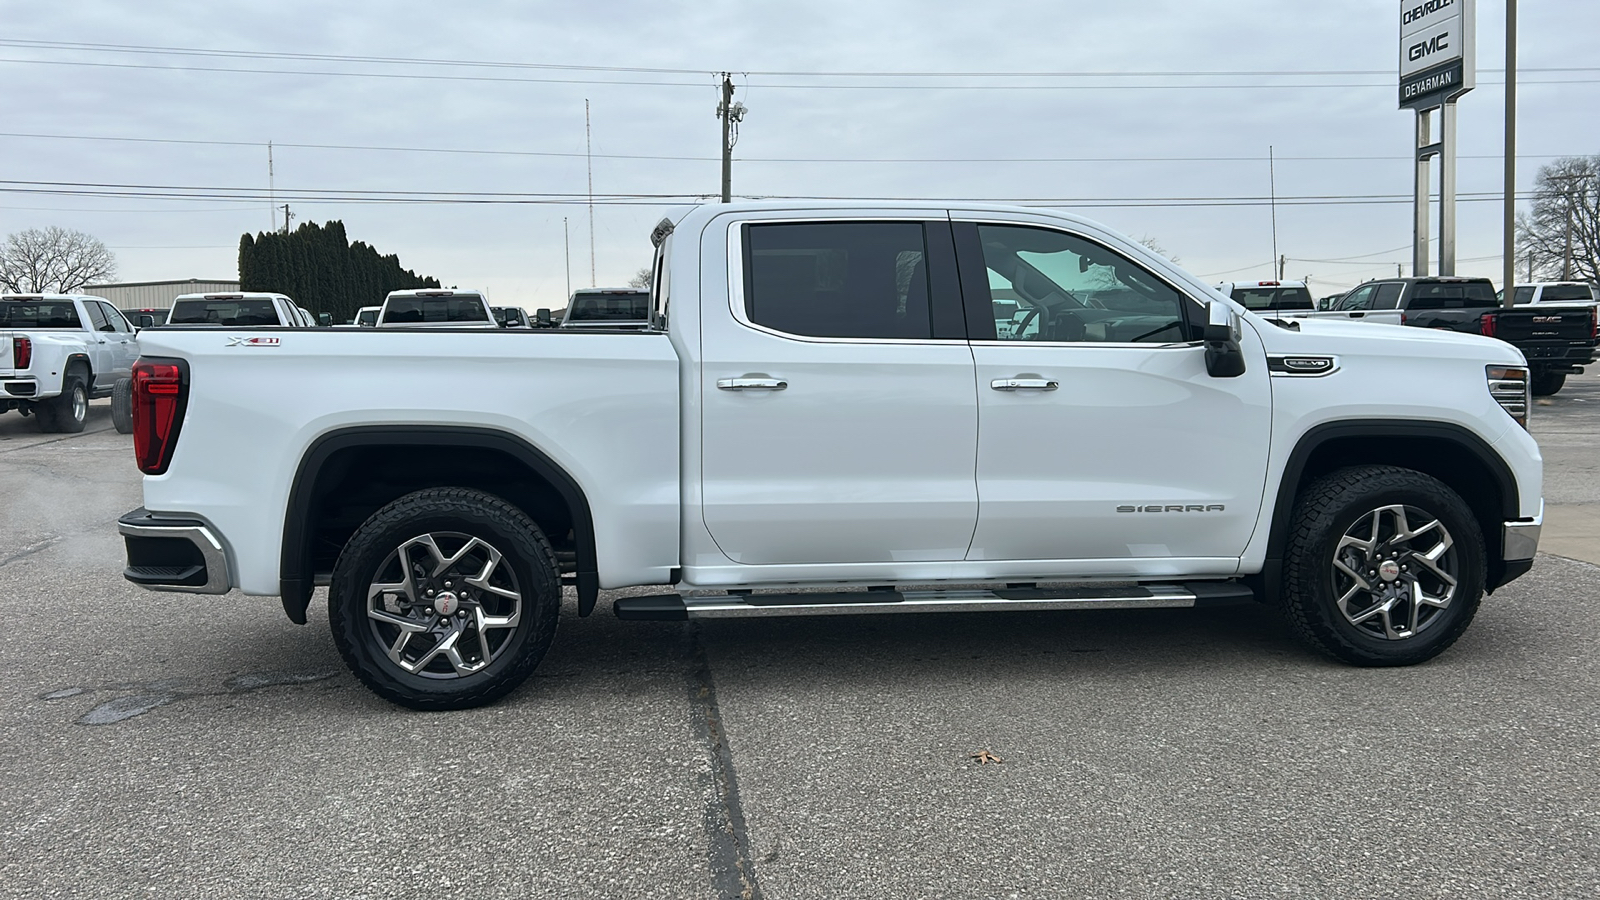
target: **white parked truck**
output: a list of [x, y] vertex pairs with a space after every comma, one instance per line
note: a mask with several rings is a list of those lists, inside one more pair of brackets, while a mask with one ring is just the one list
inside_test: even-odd
[[576, 588], [576, 614], [589, 615], [602, 589], [658, 585], [658, 593], [615, 599], [613, 613], [627, 619], [1177, 607], [1257, 599], [1278, 608], [1308, 646], [1358, 666], [1408, 665], [1432, 658], [1461, 636], [1485, 595], [1530, 569], [1542, 520], [1540, 451], [1527, 431], [1528, 369], [1515, 347], [1479, 336], [1328, 321], [1268, 322], [1125, 237], [1078, 217], [1031, 208], [769, 202], [703, 206], [656, 227], [653, 300], [647, 330], [291, 331], [269, 347], [239, 341], [259, 332], [166, 328], [151, 332], [135, 374], [136, 432], [145, 506], [122, 518], [130, 580], [156, 589], [279, 596], [290, 619], [304, 624], [314, 587], [326, 583], [333, 639], [353, 671], [384, 698], [415, 708], [469, 707], [506, 694], [533, 670], [554, 638], [563, 582]]
[[480, 291], [453, 289], [416, 289], [389, 292], [376, 319], [376, 326], [383, 328], [457, 329], [461, 328], [488, 329], [500, 327], [484, 294]]
[[83, 295], [41, 294], [0, 294], [0, 412], [15, 410], [34, 417], [44, 432], [81, 432], [86, 424], [89, 399], [110, 396], [117, 379], [128, 376], [139, 351], [134, 329], [118, 309], [102, 298]]

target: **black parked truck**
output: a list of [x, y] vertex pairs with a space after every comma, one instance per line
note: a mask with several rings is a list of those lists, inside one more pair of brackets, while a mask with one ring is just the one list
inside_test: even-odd
[[1309, 314], [1316, 317], [1339, 318], [1482, 334], [1511, 343], [1524, 353], [1530, 368], [1532, 394], [1549, 395], [1559, 392], [1568, 374], [1578, 374], [1595, 359], [1597, 322], [1595, 303], [1552, 304], [1502, 309], [1490, 279], [1448, 276], [1428, 276], [1380, 280], [1366, 283], [1340, 297], [1331, 310]]

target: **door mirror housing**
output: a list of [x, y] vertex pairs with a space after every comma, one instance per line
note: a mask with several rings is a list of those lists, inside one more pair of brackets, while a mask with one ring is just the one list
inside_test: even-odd
[[537, 324], [541, 327], [550, 327], [552, 324], [552, 318], [550, 309], [546, 308], [540, 308], [536, 310], [536, 318]]
[[1238, 315], [1229, 305], [1219, 300], [1212, 300], [1208, 306], [1208, 319], [1203, 333], [1206, 366], [1209, 375], [1220, 378], [1237, 377], [1246, 371], [1245, 359], [1240, 342], [1240, 327]]
[[330, 313], [323, 312], [317, 314], [316, 317], [317, 324], [322, 327], [329, 327], [332, 323], [332, 318]]

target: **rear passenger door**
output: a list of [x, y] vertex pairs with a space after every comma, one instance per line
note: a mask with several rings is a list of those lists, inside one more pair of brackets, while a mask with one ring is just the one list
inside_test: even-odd
[[704, 523], [722, 553], [737, 564], [774, 565], [957, 561], [966, 555], [977, 517], [975, 476], [977, 406], [948, 220], [886, 217], [814, 222], [795, 218], [736, 222], [727, 228], [728, 284], [708, 283], [701, 324], [701, 504]]
[[1365, 315], [1366, 321], [1400, 325], [1406, 323], [1403, 314], [1397, 307], [1403, 287], [1402, 282], [1379, 282], [1372, 293], [1371, 309]]

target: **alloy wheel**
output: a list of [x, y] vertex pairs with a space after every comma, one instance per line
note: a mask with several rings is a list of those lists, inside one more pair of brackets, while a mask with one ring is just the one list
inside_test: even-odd
[[1340, 538], [1330, 568], [1336, 606], [1349, 624], [1373, 638], [1398, 641], [1413, 638], [1440, 620], [1456, 596], [1461, 567], [1453, 537], [1439, 519], [1423, 509], [1402, 504], [1381, 506], [1358, 517]]
[[367, 590], [366, 612], [371, 635], [391, 662], [409, 674], [436, 679], [469, 677], [487, 668], [507, 646], [521, 621], [523, 598], [514, 570], [499, 550], [479, 537], [455, 532], [434, 532], [410, 538], [389, 554], [378, 568]]

